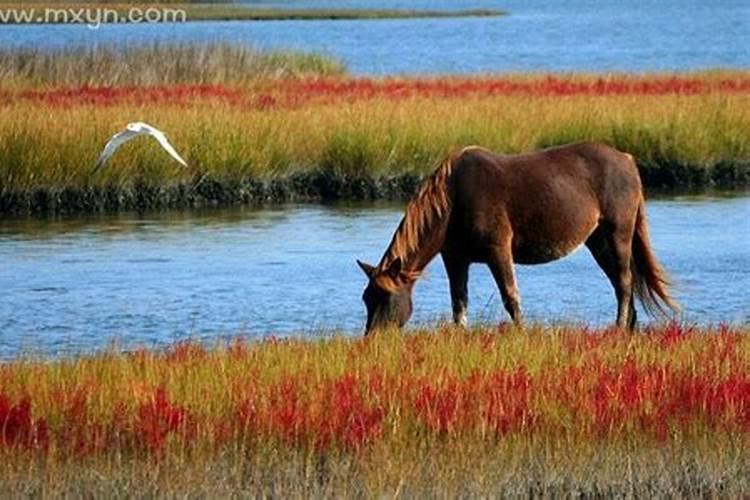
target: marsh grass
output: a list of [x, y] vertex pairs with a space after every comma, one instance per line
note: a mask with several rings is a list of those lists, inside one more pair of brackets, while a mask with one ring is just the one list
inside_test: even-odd
[[41, 86], [146, 86], [188, 84], [239, 85], [254, 82], [264, 78], [282, 78], [308, 76], [336, 76], [345, 73], [344, 66], [333, 58], [315, 53], [288, 51], [261, 51], [240, 45], [218, 44], [156, 44], [123, 48], [103, 46], [48, 50], [34, 49], [0, 50], [0, 80], [4, 85]]
[[179, 343], [162, 351], [109, 352], [59, 360], [18, 359], [0, 364], [0, 415], [5, 421], [0, 441], [0, 494], [69, 495], [109, 495], [120, 491], [133, 495], [383, 496], [612, 495], [741, 496], [750, 486], [750, 352], [747, 329], [701, 329], [671, 324], [651, 328], [639, 335], [565, 327], [479, 328], [467, 332], [447, 327], [405, 333], [385, 332], [365, 340], [334, 337], [318, 340], [272, 339], [252, 344], [239, 340], [209, 348], [193, 343]]
[[[636, 156], [645, 185], [650, 188], [687, 188], [704, 187], [741, 188], [750, 182], [750, 95], [585, 96], [555, 97], [513, 96], [387, 99], [312, 103], [299, 106], [255, 107], [253, 90], [247, 90], [249, 97], [237, 103], [218, 97], [196, 97], [172, 104], [146, 101], [99, 106], [85, 103], [56, 105], [19, 100], [4, 105], [0, 120], [0, 210], [6, 212], [87, 211], [173, 207], [311, 199], [368, 199], [409, 196], [420, 180], [450, 151], [471, 144], [478, 144], [500, 152], [516, 153], [579, 140], [602, 141]], [[163, 129], [191, 166], [182, 170], [148, 138], [140, 138], [122, 147], [105, 169], [92, 176], [91, 168], [108, 138], [127, 124], [140, 119]]]
[[[635, 155], [645, 186], [652, 189], [745, 188], [750, 185], [750, 79], [745, 72], [716, 71], [684, 75], [511, 75], [507, 77], [366, 79], [337, 76], [343, 70], [337, 63], [315, 54], [259, 53], [253, 50], [219, 45], [179, 45], [114, 50], [105, 48], [49, 54], [42, 52], [0, 52], [0, 110], [0, 213], [106, 211], [301, 200], [407, 198], [426, 174], [451, 151], [474, 143], [502, 153], [517, 153], [583, 140], [606, 143]], [[107, 139], [133, 121], [146, 121], [164, 130], [191, 167], [182, 170], [148, 138], [139, 138], [121, 148], [105, 169], [91, 176], [91, 168]]]

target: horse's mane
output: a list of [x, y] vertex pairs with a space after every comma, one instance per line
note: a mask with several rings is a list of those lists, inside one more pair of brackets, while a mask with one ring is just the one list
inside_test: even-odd
[[418, 249], [422, 236], [433, 229], [436, 222], [440, 221], [449, 211], [452, 203], [449, 186], [449, 180], [453, 171], [456, 161], [466, 150], [476, 148], [476, 146], [470, 146], [447, 156], [437, 167], [434, 171], [422, 184], [415, 195], [411, 199], [406, 208], [405, 213], [378, 267], [379, 272], [385, 270], [392, 261], [400, 257], [403, 261], [410, 254]]

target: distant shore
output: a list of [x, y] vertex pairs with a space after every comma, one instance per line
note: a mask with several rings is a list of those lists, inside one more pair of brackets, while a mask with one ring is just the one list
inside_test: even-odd
[[261, 8], [232, 4], [183, 2], [163, 3], [107, 3], [103, 4], [74, 2], [36, 2], [24, 3], [0, 3], [0, 25], [7, 24], [99, 24], [155, 22], [167, 23], [201, 21], [272, 21], [295, 20], [368, 20], [391, 19], [428, 18], [494, 17], [507, 15], [506, 11], [495, 9], [473, 9], [451, 10], [419, 9], [359, 9], [349, 8], [339, 9]]

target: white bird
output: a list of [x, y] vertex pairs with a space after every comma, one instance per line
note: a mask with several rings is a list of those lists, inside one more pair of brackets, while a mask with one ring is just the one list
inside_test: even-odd
[[148, 124], [141, 122], [129, 123], [125, 130], [116, 134], [109, 140], [97, 161], [92, 173], [96, 172], [114, 153], [120, 146], [134, 138], [141, 135], [148, 135], [156, 139], [162, 147], [165, 150], [177, 161], [182, 165], [187, 167], [187, 163], [183, 159], [169, 142], [163, 132]]

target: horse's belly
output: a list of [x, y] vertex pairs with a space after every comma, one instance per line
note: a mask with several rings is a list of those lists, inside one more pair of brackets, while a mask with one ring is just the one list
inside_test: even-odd
[[581, 241], [567, 243], [549, 244], [542, 243], [514, 245], [513, 254], [513, 258], [515, 263], [531, 265], [547, 263], [562, 258], [581, 246]]
[[564, 257], [583, 245], [595, 228], [597, 223], [595, 218], [591, 217], [590, 219], [563, 232], [552, 232], [545, 233], [541, 231], [537, 233], [533, 232], [528, 235], [515, 235], [512, 246], [514, 262], [521, 264], [540, 264], [553, 261]]

